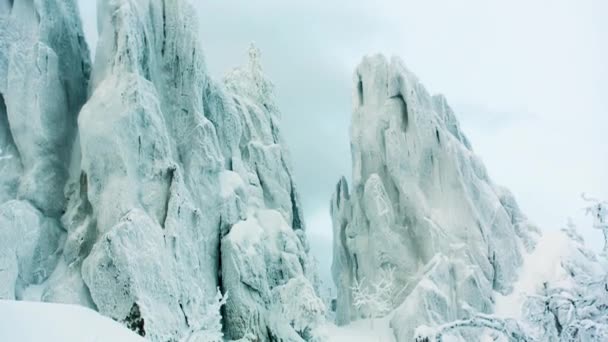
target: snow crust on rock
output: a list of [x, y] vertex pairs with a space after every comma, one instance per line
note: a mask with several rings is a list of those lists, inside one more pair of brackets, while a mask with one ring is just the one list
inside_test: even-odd
[[394, 269], [396, 287], [392, 294], [395, 311], [391, 323], [398, 341], [411, 341], [416, 327], [423, 324], [431, 326], [467, 317], [474, 313], [491, 313], [494, 306], [494, 293], [510, 294], [522, 261], [522, 251], [533, 249], [537, 230], [521, 212], [511, 194], [491, 181], [483, 164], [473, 151], [446, 99], [440, 95], [431, 96], [412, 73], [396, 57], [390, 61], [380, 55], [364, 58], [354, 74], [353, 111], [351, 133], [351, 145], [353, 172], [350, 190], [345, 178], [339, 181], [331, 203], [334, 231], [334, 256], [332, 270], [337, 289], [337, 321], [342, 325], [360, 317], [367, 317], [369, 313], [359, 311], [353, 304], [352, 287], [357, 282], [371, 286], [385, 269]]
[[[293, 288], [309, 291], [312, 303], [316, 303], [315, 273], [310, 261], [298, 193], [295, 188], [289, 158], [279, 130], [280, 113], [273, 100], [272, 85], [262, 73], [259, 49], [250, 47], [248, 64], [229, 73], [223, 83], [209, 79], [198, 37], [197, 21], [193, 7], [186, 0], [98, 0], [99, 39], [92, 70], [75, 2], [54, 0], [34, 1], [17, 0], [3, 3], [0, 30], [0, 194], [1, 246], [0, 298], [29, 298], [88, 306], [125, 325], [152, 341], [221, 340], [218, 322], [223, 318], [223, 332], [229, 339], [238, 339], [254, 332], [259, 340], [309, 341], [310, 326], [282, 313], [293, 311], [283, 293]], [[223, 317], [218, 308], [225, 302], [216, 296], [218, 289], [229, 294]], [[307, 314], [322, 318], [322, 310], [315, 307]]]

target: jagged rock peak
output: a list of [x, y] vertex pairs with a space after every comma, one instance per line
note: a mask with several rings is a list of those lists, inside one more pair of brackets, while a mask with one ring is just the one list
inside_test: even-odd
[[[314, 307], [307, 322], [295, 321], [291, 315], [307, 306], [287, 307], [291, 291], [303, 292], [315, 302], [315, 273], [309, 258], [299, 197], [295, 188], [288, 155], [280, 133], [279, 112], [273, 100], [271, 83], [263, 76], [258, 49], [251, 48], [249, 65], [231, 72], [221, 84], [207, 75], [193, 7], [186, 0], [114, 0], [98, 2], [99, 39], [89, 85], [89, 64], [76, 7], [72, 1], [21, 1], [9, 2], [10, 16], [0, 19], [24, 30], [0, 26], [0, 115], [1, 171], [0, 216], [3, 227], [1, 281], [1, 297], [84, 304], [118, 321], [151, 340], [220, 340], [223, 334], [234, 340], [253, 333], [262, 341], [274, 339], [297, 341], [309, 338], [311, 322], [322, 316], [321, 306]], [[217, 290], [229, 293], [222, 318], [219, 309], [223, 301]], [[24, 52], [16, 62], [12, 56], [23, 47]], [[36, 237], [31, 241], [21, 240], [24, 233]], [[45, 101], [27, 101], [30, 94]], [[31, 285], [42, 292], [37, 298]]]
[[492, 183], [482, 162], [474, 153], [455, 116], [442, 95], [431, 96], [413, 74], [406, 69], [397, 57], [389, 61], [383, 56], [377, 55], [364, 58], [354, 74], [353, 108], [351, 138], [353, 172], [351, 190], [344, 179], [339, 182], [331, 203], [334, 231], [334, 257], [332, 271], [338, 289], [337, 318], [340, 324], [368, 314], [353, 304], [352, 285], [370, 286], [388, 270], [394, 270], [395, 282], [404, 286], [392, 289], [393, 305], [396, 309], [392, 324], [400, 341], [410, 341], [415, 328], [420, 324], [433, 325], [464, 317], [471, 310], [484, 313], [493, 311], [493, 291], [508, 293], [521, 263], [523, 248], [532, 249], [536, 230], [521, 213], [510, 193]]

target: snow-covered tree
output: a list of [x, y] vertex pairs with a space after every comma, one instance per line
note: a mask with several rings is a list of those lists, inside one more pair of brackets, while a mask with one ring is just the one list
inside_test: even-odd
[[388, 267], [382, 269], [376, 281], [369, 283], [364, 279], [360, 281], [356, 280], [352, 288], [353, 304], [363, 316], [370, 319], [372, 329], [373, 327], [373, 320], [382, 317], [388, 313], [393, 309], [393, 304], [395, 285], [394, 267]]
[[522, 327], [517, 321], [510, 319], [504, 319], [491, 315], [477, 314], [471, 318], [453, 321], [436, 327], [421, 326], [416, 329], [414, 336], [414, 342], [441, 342], [449, 340], [447, 336], [461, 329], [476, 329], [483, 330], [488, 329], [503, 335], [508, 341], [517, 342], [531, 342], [535, 341], [529, 336], [528, 336]]
[[259, 48], [252, 42], [248, 50], [249, 58], [248, 66], [236, 68], [225, 76], [224, 82], [229, 89], [245, 95], [250, 98], [256, 100], [256, 103], [261, 103], [272, 115], [278, 115], [279, 112], [274, 100], [274, 85], [264, 74], [261, 62], [261, 53]]
[[578, 231], [577, 227], [572, 218], [569, 217], [567, 223], [565, 227], [560, 230], [565, 233], [568, 237], [577, 242], [581, 244], [584, 244], [584, 240], [583, 238]]
[[183, 342], [220, 342], [224, 341], [222, 329], [221, 315], [220, 310], [225, 305], [228, 298], [228, 293], [222, 294], [218, 287], [215, 297], [211, 300], [206, 309], [207, 314], [202, 320], [195, 322], [195, 326], [191, 327], [192, 330], [190, 334]]
[[314, 339], [311, 335], [314, 329], [323, 321], [326, 309], [322, 300], [316, 295], [315, 291], [308, 281], [303, 276], [290, 279], [285, 285], [280, 286], [275, 289], [276, 300], [277, 304], [281, 303], [281, 311], [284, 317], [299, 334], [309, 340]]
[[588, 197], [584, 193], [580, 196], [587, 202], [591, 204], [585, 208], [585, 210], [587, 215], [591, 215], [593, 219], [593, 228], [599, 229], [603, 231], [604, 237], [604, 244], [603, 253], [606, 254], [608, 253], [608, 202]]

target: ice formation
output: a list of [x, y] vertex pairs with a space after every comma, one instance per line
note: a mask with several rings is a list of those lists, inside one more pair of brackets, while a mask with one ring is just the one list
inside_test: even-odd
[[337, 320], [341, 325], [370, 314], [358, 309], [353, 302], [353, 288], [355, 284], [372, 288], [387, 269], [394, 269], [396, 287], [392, 291], [394, 313], [391, 323], [398, 341], [411, 341], [416, 328], [421, 325], [434, 326], [468, 317], [473, 313], [492, 313], [494, 306], [494, 292], [509, 294], [522, 262], [522, 252], [533, 250], [537, 230], [520, 211], [510, 192], [492, 183], [483, 164], [473, 151], [443, 95], [431, 96], [412, 73], [396, 58], [389, 61], [382, 56], [365, 57], [356, 70], [354, 78], [354, 107], [351, 130], [351, 144], [353, 171], [350, 189], [345, 179], [340, 180], [331, 202], [334, 231], [334, 255], [332, 271], [338, 291], [337, 304]]
[[[238, 339], [252, 333], [262, 340], [302, 341], [311, 328], [290, 316], [294, 309], [285, 293], [297, 290], [317, 300], [300, 204], [279, 128], [279, 112], [273, 101], [272, 86], [261, 72], [259, 50], [251, 47], [249, 64], [230, 73], [222, 83], [209, 78], [197, 34], [197, 21], [190, 3], [182, 0], [111, 0], [98, 2], [99, 40], [92, 68], [74, 0], [2, 1], [0, 8], [0, 196], [0, 298], [23, 299], [39, 291], [40, 300], [85, 305], [124, 324], [152, 341], [196, 341], [221, 340], [218, 321], [224, 298], [217, 296], [217, 288], [228, 295], [224, 308], [223, 331], [228, 339]], [[320, 309], [307, 314], [322, 317]]]

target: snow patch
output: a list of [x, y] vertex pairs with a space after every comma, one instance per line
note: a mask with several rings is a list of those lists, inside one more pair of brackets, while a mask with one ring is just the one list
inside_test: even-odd
[[104, 342], [108, 341], [123, 342], [144, 342], [145, 340], [120, 324], [90, 309], [73, 305], [18, 301], [8, 301], [0, 300], [0, 341], [39, 342]]

